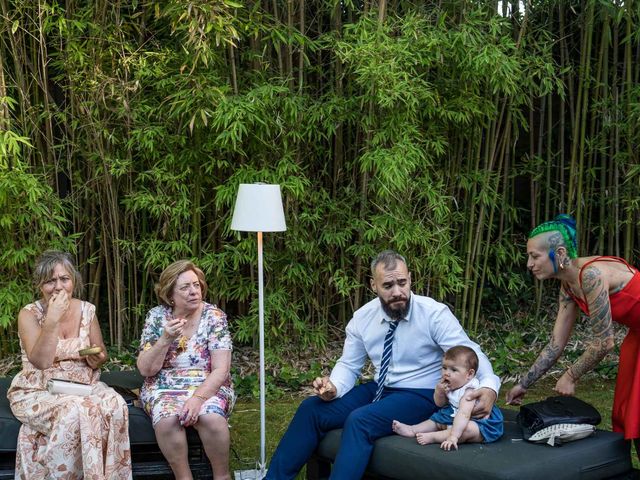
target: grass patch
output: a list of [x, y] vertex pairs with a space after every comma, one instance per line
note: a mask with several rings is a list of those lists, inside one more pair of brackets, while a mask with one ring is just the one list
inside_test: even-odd
[[[230, 419], [231, 431], [231, 455], [230, 462], [232, 471], [255, 468], [256, 463], [260, 457], [260, 409], [259, 401], [238, 399]], [[280, 439], [283, 435], [300, 402], [303, 400], [303, 396], [296, 395], [272, 401], [267, 400], [266, 407], [266, 457], [268, 463]], [[297, 478], [304, 479], [303, 471]]]

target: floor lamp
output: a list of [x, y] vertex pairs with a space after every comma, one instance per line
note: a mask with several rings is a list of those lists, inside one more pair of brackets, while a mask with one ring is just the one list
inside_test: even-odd
[[265, 373], [264, 350], [264, 303], [263, 280], [263, 251], [262, 232], [270, 232], [285, 231], [286, 227], [280, 190], [280, 186], [258, 183], [253, 184], [240, 184], [231, 225], [231, 229], [238, 231], [257, 232], [258, 260], [259, 333], [260, 377], [260, 457], [259, 470], [255, 471], [252, 476], [242, 478], [251, 478], [262, 479], [266, 473], [265, 446], [266, 442], [265, 431]]

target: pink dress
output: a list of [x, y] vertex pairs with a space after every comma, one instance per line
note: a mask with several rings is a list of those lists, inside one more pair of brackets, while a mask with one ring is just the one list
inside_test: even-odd
[[[90, 346], [89, 335], [91, 321], [94, 316], [95, 306], [87, 302], [82, 302], [82, 315], [79, 337], [58, 340], [55, 363], [47, 370], [40, 370], [31, 364], [22, 347], [22, 371], [15, 376], [7, 395], [13, 413], [22, 424], [18, 438], [16, 461], [16, 479], [66, 479], [109, 480], [132, 479], [131, 460], [128, 430], [128, 410], [122, 397], [99, 380], [100, 372], [91, 368], [78, 354], [78, 350]], [[53, 378], [69, 380], [93, 385], [92, 394], [85, 396], [62, 394], [52, 394], [47, 391], [47, 381]], [[42, 322], [43, 314], [42, 306], [37, 302], [24, 307], [36, 316], [38, 322]]]

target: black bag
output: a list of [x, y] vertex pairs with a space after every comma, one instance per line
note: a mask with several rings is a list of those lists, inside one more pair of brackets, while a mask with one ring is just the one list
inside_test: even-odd
[[524, 405], [521, 405], [517, 420], [523, 431], [524, 438], [527, 440], [534, 434], [540, 430], [547, 427], [558, 424], [585, 424], [596, 425], [601, 422], [601, 417], [598, 411], [591, 405], [575, 397], [565, 396], [557, 396], [553, 397], [549, 397], [545, 400]]

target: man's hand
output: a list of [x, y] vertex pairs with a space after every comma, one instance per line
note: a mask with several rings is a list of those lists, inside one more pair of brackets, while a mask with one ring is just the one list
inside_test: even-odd
[[506, 397], [506, 403], [509, 405], [521, 405], [524, 397], [527, 391], [527, 389], [520, 384], [516, 384], [511, 390], [507, 392]]
[[327, 401], [333, 400], [337, 394], [337, 390], [334, 384], [330, 381], [329, 377], [325, 376], [326, 377], [318, 377], [314, 380], [312, 385], [314, 390], [314, 393], [319, 396], [322, 400]]
[[560, 378], [557, 382], [554, 390], [561, 395], [566, 396], [574, 396], [575, 394], [576, 383], [569, 373], [565, 372]]
[[487, 387], [483, 387], [469, 392], [465, 395], [466, 400], [476, 402], [471, 414], [472, 418], [485, 419], [489, 417], [493, 406], [497, 398], [497, 393], [493, 390]]

